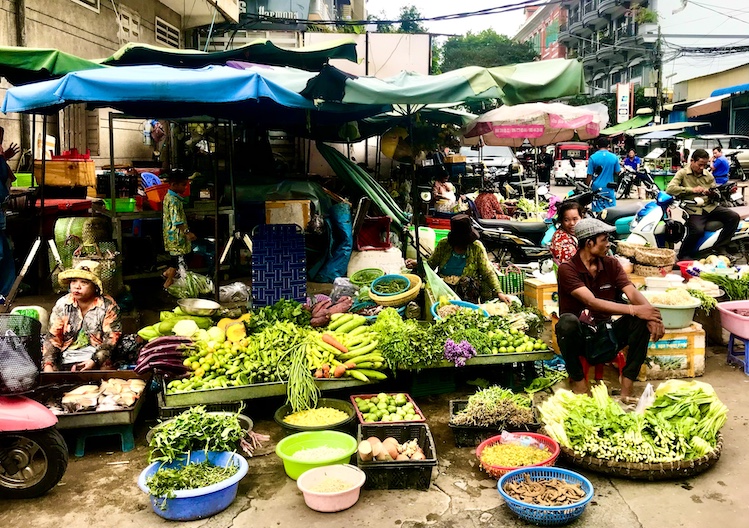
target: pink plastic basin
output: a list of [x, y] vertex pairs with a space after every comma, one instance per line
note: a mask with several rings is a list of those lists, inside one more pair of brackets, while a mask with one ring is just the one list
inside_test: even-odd
[[[361, 489], [366, 479], [365, 473], [355, 466], [348, 464], [339, 464], [310, 469], [297, 478], [297, 486], [302, 491], [306, 505], [314, 510], [321, 512], [337, 512], [350, 508], [358, 501]], [[315, 487], [327, 479], [334, 479], [350, 483], [350, 487], [342, 491], [328, 492], [312, 491]]]
[[739, 315], [731, 310], [740, 309], [744, 309], [749, 310], [749, 300], [739, 300], [741, 301], [720, 302], [717, 306], [721, 314], [721, 321], [722, 327], [734, 335], [743, 339], [749, 339], [749, 317]]

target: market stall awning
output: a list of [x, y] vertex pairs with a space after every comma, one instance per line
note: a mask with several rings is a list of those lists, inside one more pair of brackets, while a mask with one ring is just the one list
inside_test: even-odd
[[198, 68], [210, 65], [224, 65], [230, 60], [270, 65], [288, 66], [311, 71], [318, 71], [331, 59], [342, 59], [357, 62], [358, 58], [355, 41], [349, 37], [315, 45], [305, 46], [298, 48], [283, 48], [266, 39], [260, 39], [238, 48], [217, 52], [204, 52], [192, 49], [178, 49], [131, 43], [121, 48], [111, 56], [101, 60], [102, 64], [114, 66], [159, 65], [186, 68]]
[[651, 132], [641, 135], [636, 138], [639, 140], [656, 140], [669, 139], [678, 136], [684, 132], [683, 128], [678, 130], [673, 130], [657, 131]]
[[691, 127], [697, 127], [710, 125], [710, 122], [676, 122], [672, 123], [668, 123], [637, 128], [635, 128], [625, 131], [626, 135], [638, 136], [652, 132], [661, 131], [687, 129]]
[[721, 111], [723, 99], [725, 99], [731, 96], [731, 94], [724, 94], [722, 95], [712, 96], [692, 105], [687, 108], [687, 117], [695, 117], [715, 113]]
[[621, 134], [626, 131], [631, 129], [643, 127], [652, 121], [652, 115], [637, 115], [629, 120], [601, 130], [601, 135], [611, 136]]
[[88, 60], [54, 49], [29, 48], [9, 46], [0, 46], [0, 77], [4, 77], [11, 85], [19, 85], [62, 77], [70, 72], [106, 68], [102, 64]]
[[718, 89], [715, 90], [709, 95], [714, 96], [725, 95], [725, 94], [729, 95], [737, 93], [745, 92], [749, 91], [749, 83], [746, 83]]
[[351, 104], [384, 104], [421, 105], [439, 103], [452, 103], [491, 98], [501, 99], [506, 105], [547, 100], [582, 93], [586, 88], [581, 63], [575, 60], [555, 59], [544, 61], [516, 64], [492, 68], [466, 67], [438, 75], [425, 75], [404, 71], [393, 77], [382, 79], [374, 77], [358, 77], [344, 73], [331, 66], [324, 67], [319, 74], [312, 78], [302, 94], [313, 100], [336, 101]]

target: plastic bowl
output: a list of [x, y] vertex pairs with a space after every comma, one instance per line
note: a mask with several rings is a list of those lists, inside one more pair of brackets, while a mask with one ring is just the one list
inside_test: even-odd
[[[488, 312], [479, 306], [475, 304], [459, 300], [450, 300], [449, 303], [463, 308], [467, 308], [481, 311], [486, 317], [490, 317], [489, 316]], [[441, 319], [437, 312], [438, 307], [439, 309], [440, 302], [435, 302], [431, 307], [431, 314], [436, 321]]]
[[356, 416], [356, 412], [352, 404], [347, 401], [343, 400], [328, 398], [318, 398], [317, 408], [326, 407], [336, 409], [347, 413], [347, 418], [336, 423], [317, 426], [306, 426], [291, 424], [284, 421], [284, 418], [292, 412], [291, 406], [287, 404], [279, 408], [274, 415], [274, 419], [283, 429], [286, 435], [300, 432], [311, 431], [336, 430], [343, 432], [354, 432], [354, 420]]
[[[304, 472], [297, 480], [297, 486], [303, 494], [305, 502], [309, 508], [321, 512], [336, 512], [350, 508], [358, 501], [361, 488], [366, 480], [366, 474], [358, 467], [348, 464], [341, 464], [314, 468]], [[323, 492], [313, 491], [313, 488], [326, 478], [332, 478], [351, 483], [351, 487], [345, 490], [337, 492]]]
[[[304, 472], [314, 468], [325, 466], [348, 463], [357, 448], [357, 441], [353, 436], [337, 431], [313, 431], [297, 433], [286, 437], [279, 442], [276, 447], [276, 453], [282, 460], [286, 474], [294, 480], [298, 479]], [[331, 448], [344, 448], [344, 454], [339, 457], [324, 459], [313, 462], [307, 462], [295, 460], [292, 455], [301, 450], [315, 448], [325, 446]]]
[[[675, 306], [656, 303], [650, 303], [656, 308], [658, 308], [661, 314], [663, 323], [666, 329], [677, 329], [689, 327], [693, 321], [695, 309], [702, 304], [699, 299], [691, 298], [694, 300], [691, 304], [682, 306]], [[645, 297], [650, 301], [648, 292], [642, 292]]]
[[[594, 493], [593, 484], [583, 476], [572, 471], [559, 468], [547, 467], [529, 467], [515, 470], [503, 475], [497, 483], [497, 489], [509, 508], [522, 519], [534, 524], [546, 526], [562, 525], [568, 523], [582, 515], [588, 503], [592, 500]], [[533, 481], [548, 479], [559, 479], [571, 484], [578, 484], [586, 495], [579, 501], [570, 505], [558, 506], [544, 506], [531, 504], [517, 500], [505, 492], [503, 488], [506, 484], [525, 480], [527, 475]]]
[[737, 309], [749, 309], [749, 301], [745, 300], [738, 300], [740, 301], [720, 302], [717, 306], [721, 316], [721, 324], [724, 329], [738, 337], [744, 339], [749, 339], [749, 317], [740, 315], [733, 311]]
[[[373, 281], [370, 286], [370, 291], [379, 296], [386, 297], [398, 295], [408, 291], [411, 285], [409, 278], [398, 274], [389, 274], [378, 278]], [[386, 292], [379, 289], [385, 284], [392, 283], [394, 282], [399, 286], [398, 290]]]
[[676, 264], [680, 269], [682, 277], [686, 280], [690, 280], [693, 276], [687, 272], [687, 269], [694, 264], [694, 261], [678, 261]]
[[[482, 442], [476, 449], [476, 455], [479, 460], [480, 466], [489, 474], [495, 478], [499, 478], [504, 475], [510, 472], [522, 468], [514, 467], [508, 467], [486, 464], [481, 461], [481, 455], [484, 449], [495, 444], [502, 443], [502, 435], [496, 435]], [[530, 437], [546, 446], [551, 454], [548, 458], [538, 463], [522, 467], [527, 468], [553, 466], [560, 453], [560, 447], [558, 443], [548, 436], [536, 433], [524, 432], [515, 434], [518, 436], [526, 436]]]
[[349, 280], [353, 284], [357, 286], [369, 286], [377, 278], [384, 276], [385, 274], [383, 270], [378, 268], [365, 268], [359, 270], [352, 275]]
[[194, 451], [182, 458], [162, 467], [174, 468], [183, 467], [189, 458], [190, 463], [203, 462], [207, 458], [210, 463], [219, 466], [225, 466], [231, 462], [239, 468], [233, 476], [221, 482], [210, 486], [188, 490], [176, 491], [174, 499], [166, 499], [152, 495], [145, 481], [162, 466], [161, 462], [155, 462], [151, 464], [142, 471], [138, 479], [138, 485], [140, 489], [149, 495], [153, 511], [158, 515], [169, 520], [185, 521], [207, 518], [226, 509], [236, 497], [239, 481], [248, 473], [248, 463], [244, 458], [236, 453], [226, 452], [216, 452]]

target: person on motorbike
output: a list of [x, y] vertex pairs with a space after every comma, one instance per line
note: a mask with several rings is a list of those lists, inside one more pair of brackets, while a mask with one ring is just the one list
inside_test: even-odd
[[103, 294], [101, 280], [98, 274], [99, 263], [91, 260], [83, 260], [73, 268], [61, 272], [58, 277], [60, 285], [68, 288], [71, 292], [58, 300], [51, 313], [48, 333], [42, 345], [43, 353], [42, 365], [45, 372], [51, 372], [63, 369], [74, 371], [92, 370], [97, 367], [102, 370], [113, 369], [110, 355], [120, 340], [122, 328], [119, 307], [111, 297]]
[[710, 155], [703, 149], [696, 149], [691, 156], [689, 166], [679, 170], [667, 186], [666, 192], [671, 195], [683, 200], [705, 199], [705, 203], [697, 204], [685, 204], [684, 209], [690, 214], [687, 223], [687, 234], [682, 243], [678, 256], [680, 260], [687, 260], [695, 255], [697, 251], [697, 244], [704, 235], [707, 223], [711, 220], [721, 222], [723, 226], [720, 236], [713, 247], [721, 254], [727, 254], [723, 246], [732, 239], [740, 220], [739, 215], [731, 210], [710, 202], [711, 190], [717, 187], [715, 179], [707, 168]]
[[606, 197], [610, 200], [598, 200], [592, 204], [593, 212], [599, 212], [608, 207], [616, 206], [616, 199], [614, 189], [609, 189], [607, 185], [615, 181], [619, 174], [620, 170], [619, 157], [609, 150], [609, 142], [608, 138], [602, 137], [597, 140], [598, 151], [592, 155], [588, 161], [586, 184], [591, 186], [594, 191], [601, 189], [601, 195]]
[[550, 245], [550, 249], [554, 262], [559, 265], [570, 260], [577, 252], [578, 244], [574, 229], [576, 224], [585, 216], [585, 210], [577, 201], [565, 201], [558, 207], [557, 212], [558, 227], [551, 239]]
[[723, 155], [721, 147], [715, 147], [713, 150], [713, 159], [711, 163], [711, 172], [717, 185], [723, 185], [729, 180], [730, 164], [726, 157]]
[[[577, 254], [570, 260], [560, 265], [558, 269], [559, 320], [555, 327], [556, 338], [570, 378], [573, 392], [584, 393], [588, 390], [580, 358], [585, 357], [590, 364], [604, 363], [613, 359], [627, 345], [626, 363], [620, 378], [622, 401], [629, 403], [633, 395], [633, 385], [647, 356], [648, 340], [658, 341], [665, 333], [661, 315], [634, 286], [617, 259], [608, 255], [610, 243], [609, 236], [616, 229], [594, 218], [585, 218], [576, 223], [575, 230], [579, 245]], [[628, 297], [629, 305], [619, 301], [622, 292]], [[618, 319], [612, 321], [613, 315], [621, 315]]]
[[641, 160], [636, 154], [634, 149], [629, 149], [627, 156], [624, 159], [623, 164], [628, 167], [629, 167], [635, 171], [637, 171], [640, 164]]
[[[496, 298], [509, 304], [510, 298], [502, 292], [497, 274], [488, 258], [486, 250], [479, 240], [479, 234], [472, 225], [470, 217], [464, 214], [459, 214], [452, 217], [450, 222], [451, 228], [447, 237], [441, 240], [428, 260], [428, 265], [433, 269], [438, 267], [438, 275], [446, 281], [463, 300], [471, 302], [486, 301]], [[416, 264], [416, 260], [408, 259], [405, 264], [409, 268], [413, 268]]]

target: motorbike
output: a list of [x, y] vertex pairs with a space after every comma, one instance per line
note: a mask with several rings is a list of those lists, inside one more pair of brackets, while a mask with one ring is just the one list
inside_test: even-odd
[[[632, 223], [631, 232], [626, 241], [631, 244], [673, 249], [674, 245], [683, 241], [686, 235], [686, 223], [690, 214], [682, 207], [686, 205], [702, 205], [707, 202], [700, 197], [693, 200], [678, 200], [665, 192], [661, 191], [656, 198], [655, 202], [651, 202], [642, 209]], [[734, 255], [741, 254], [749, 263], [749, 211], [740, 211], [741, 220], [734, 235], [725, 248], [730, 253]], [[702, 238], [697, 242], [695, 256], [701, 258], [713, 254], [716, 248], [715, 244], [720, 236], [723, 227], [722, 223], [715, 221], [707, 222], [705, 233]]]
[[724, 207], [736, 207], [743, 206], [744, 204], [743, 194], [738, 189], [737, 182], [730, 180], [729, 181], [717, 187], [715, 191], [718, 204]]
[[[26, 365], [39, 365], [30, 358], [35, 355], [28, 352], [34, 343], [40, 351], [39, 336], [42, 327], [38, 322], [25, 316], [3, 314], [0, 319], [0, 326], [4, 330], [0, 336], [0, 355], [3, 359], [0, 380], [0, 497], [15, 499], [32, 498], [44, 494], [59, 482], [67, 469], [68, 461], [68, 448], [60, 432], [56, 429], [57, 417], [50, 409], [24, 395], [23, 390], [28, 390], [28, 375], [24, 377], [23, 386], [18, 369], [14, 365], [23, 364], [24, 354]], [[24, 339], [7, 335], [5, 331], [21, 325], [36, 330], [36, 339], [29, 339], [29, 346], [23, 347]]]
[[617, 199], [629, 198], [632, 189], [640, 186], [644, 187], [646, 199], [654, 199], [660, 190], [652, 177], [648, 168], [641, 165], [635, 170], [631, 167], [625, 165], [621, 174], [615, 190]]
[[729, 180], [733, 180], [746, 181], [747, 177], [737, 157], [737, 153], [726, 154], [729, 159]]

